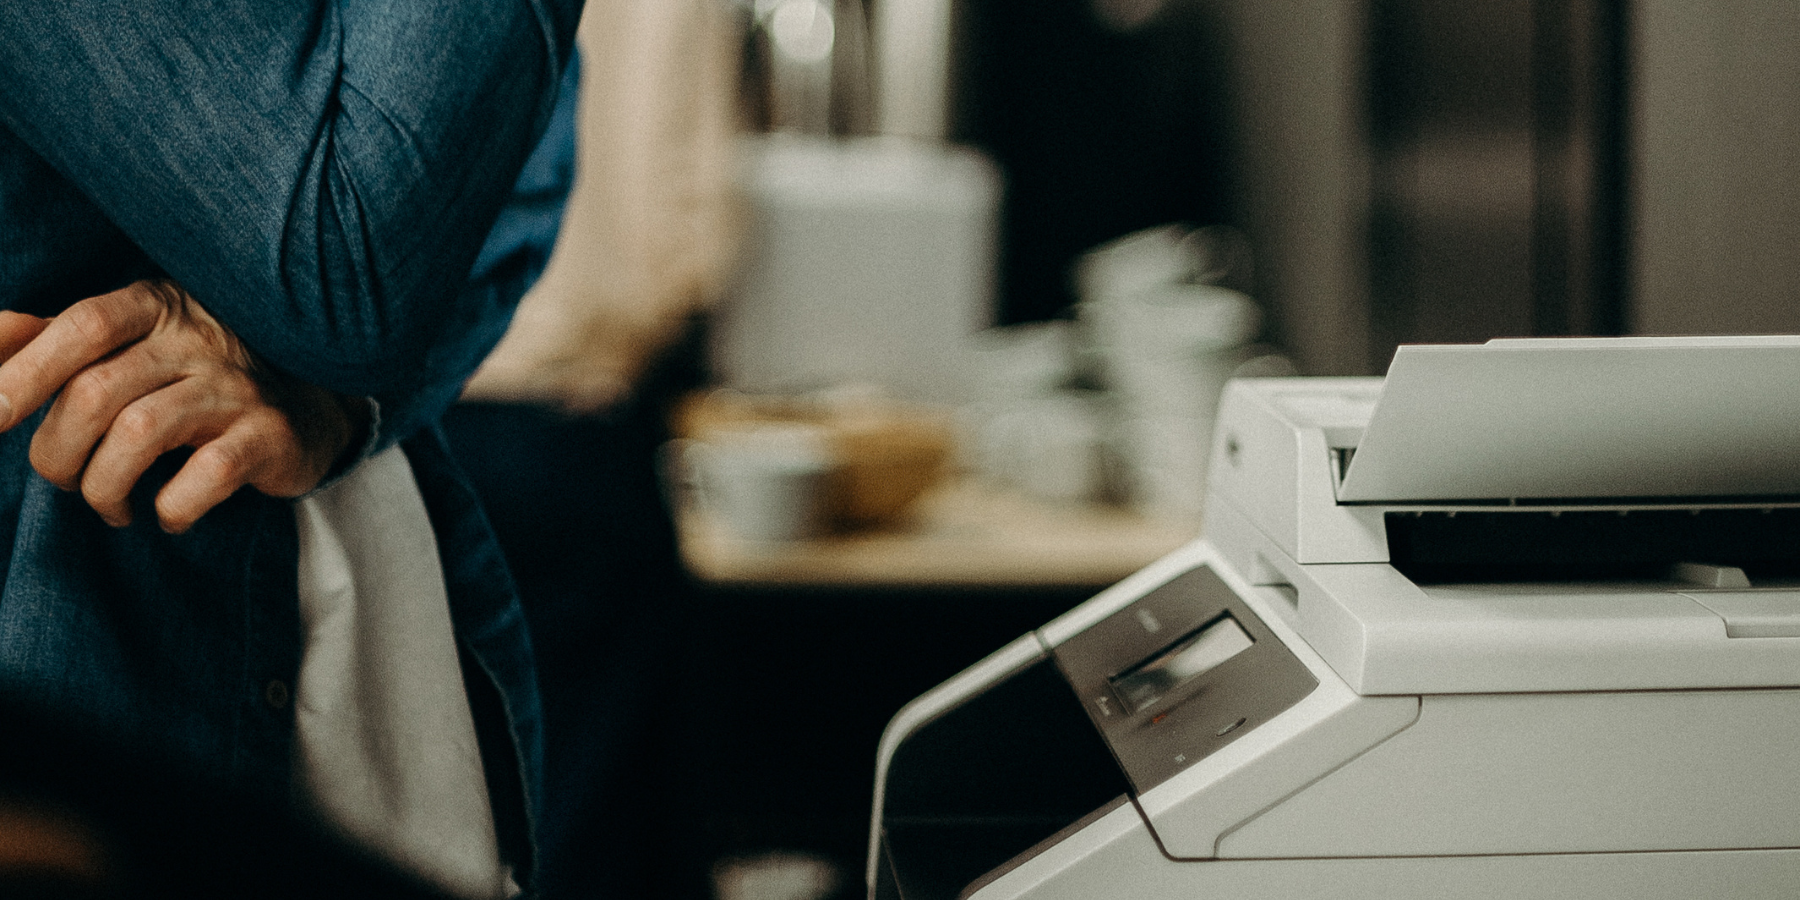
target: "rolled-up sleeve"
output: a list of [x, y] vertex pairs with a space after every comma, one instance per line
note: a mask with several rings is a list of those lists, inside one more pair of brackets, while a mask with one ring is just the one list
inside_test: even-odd
[[342, 394], [380, 395], [417, 389], [434, 353], [473, 312], [458, 309], [472, 262], [552, 107], [580, 11], [580, 0], [319, 0], [305, 3], [204, 0], [8, 0], [0, 5], [0, 120], [81, 190], [158, 264], [276, 367]]

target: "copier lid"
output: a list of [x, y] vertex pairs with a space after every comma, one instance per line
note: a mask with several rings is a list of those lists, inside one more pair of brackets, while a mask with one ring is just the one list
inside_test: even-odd
[[1368, 503], [1800, 496], [1800, 336], [1746, 337], [1510, 339], [1479, 345], [1412, 345], [1399, 347], [1360, 443], [1337, 490], [1338, 501]]

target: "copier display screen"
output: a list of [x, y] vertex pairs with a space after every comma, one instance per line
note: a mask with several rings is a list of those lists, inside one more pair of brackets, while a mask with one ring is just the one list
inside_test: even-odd
[[1112, 689], [1121, 702], [1134, 714], [1148, 708], [1180, 684], [1211, 670], [1250, 647], [1253, 641], [1233, 617], [1228, 613], [1195, 631], [1149, 659], [1109, 679]]

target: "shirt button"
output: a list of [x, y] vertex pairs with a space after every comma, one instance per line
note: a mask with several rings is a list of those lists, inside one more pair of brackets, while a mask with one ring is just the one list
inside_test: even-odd
[[268, 681], [263, 692], [263, 698], [270, 707], [277, 710], [285, 708], [290, 700], [290, 691], [288, 686], [284, 681], [278, 679]]

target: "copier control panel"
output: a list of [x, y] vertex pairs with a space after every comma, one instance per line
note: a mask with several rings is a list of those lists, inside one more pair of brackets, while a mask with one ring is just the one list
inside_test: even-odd
[[1138, 793], [1147, 791], [1300, 701], [1318, 685], [1317, 680], [1244, 602], [1207, 566], [1196, 566], [1053, 649], [1054, 658]]

